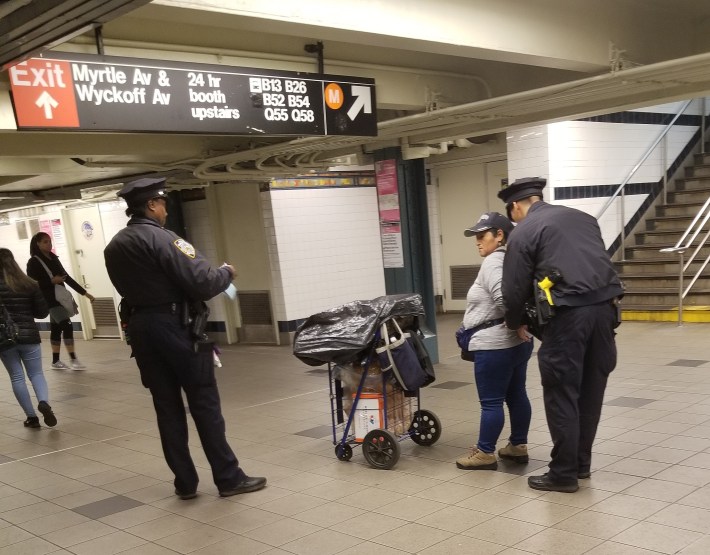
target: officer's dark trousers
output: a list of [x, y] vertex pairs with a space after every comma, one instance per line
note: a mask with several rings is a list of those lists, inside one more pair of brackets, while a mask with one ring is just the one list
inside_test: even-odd
[[198, 484], [198, 476], [188, 448], [188, 431], [186, 413], [181, 392], [185, 391], [185, 396], [203, 448], [212, 470], [214, 483], [220, 491], [232, 488], [246, 477], [225, 437], [225, 423], [221, 412], [220, 399], [214, 375], [213, 356], [211, 352], [196, 353], [187, 330], [181, 327], [178, 315], [140, 311], [131, 316], [129, 330], [133, 351], [140, 371], [143, 384], [150, 389], [153, 398], [164, 456], [175, 477], [174, 483], [177, 490], [183, 493], [195, 492]]
[[590, 468], [592, 447], [600, 417], [603, 399], [608, 377], [616, 364], [617, 354], [614, 336], [616, 309], [608, 302], [588, 306], [571, 308], [560, 307], [544, 331], [542, 344], [538, 352], [538, 359], [542, 382], [546, 416], [553, 443], [549, 473], [550, 479], [562, 483], [576, 483], [578, 472], [588, 472]]

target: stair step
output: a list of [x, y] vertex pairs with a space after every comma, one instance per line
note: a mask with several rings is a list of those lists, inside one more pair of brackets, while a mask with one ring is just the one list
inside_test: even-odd
[[688, 177], [675, 179], [673, 185], [675, 190], [691, 190], [695, 188], [704, 188], [710, 186], [710, 175], [706, 176]]
[[659, 249], [674, 246], [683, 235], [684, 231], [678, 230], [650, 230], [646, 231], [640, 231], [635, 234], [636, 246], [646, 245], [649, 246], [658, 246]]
[[698, 188], [696, 189], [682, 190], [670, 192], [667, 193], [667, 198], [669, 203], [682, 202], [705, 202], [710, 196], [710, 188]]
[[676, 230], [685, 231], [693, 220], [694, 214], [692, 215], [672, 215], [651, 217], [646, 219], [646, 224], [648, 229], [659, 230]]
[[657, 205], [655, 208], [657, 217], [661, 218], [668, 217], [694, 217], [704, 205], [704, 201], [694, 201], [690, 202], [678, 202], [671, 204], [667, 204]]
[[685, 174], [686, 178], [697, 177], [701, 177], [710, 176], [710, 164], [697, 164], [692, 166], [685, 169]]
[[[656, 260], [666, 262], [679, 261], [679, 255], [663, 253], [659, 252], [661, 248], [668, 248], [673, 246], [673, 244], [664, 245], [643, 244], [639, 245], [626, 246], [625, 251], [627, 259], [636, 260]], [[705, 244], [697, 254], [703, 260], [710, 255], [710, 244]]]

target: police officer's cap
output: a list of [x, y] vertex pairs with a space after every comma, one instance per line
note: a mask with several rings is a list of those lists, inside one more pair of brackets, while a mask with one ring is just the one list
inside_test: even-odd
[[464, 231], [464, 236], [469, 237], [473, 236], [478, 233], [492, 229], [501, 229], [506, 237], [514, 228], [512, 223], [508, 218], [497, 212], [488, 212], [483, 214], [475, 224]]
[[497, 196], [507, 205], [514, 202], [533, 196], [543, 197], [542, 191], [546, 184], [546, 179], [539, 177], [520, 178], [499, 191]]
[[142, 178], [126, 183], [124, 187], [116, 194], [120, 197], [124, 199], [128, 205], [135, 205], [143, 203], [154, 198], [166, 198], [167, 194], [165, 190], [165, 178]]

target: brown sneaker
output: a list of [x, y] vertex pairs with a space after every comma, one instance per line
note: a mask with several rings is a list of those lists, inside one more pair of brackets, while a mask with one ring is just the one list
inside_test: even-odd
[[529, 462], [529, 458], [528, 454], [527, 445], [523, 444], [518, 445], [514, 445], [509, 442], [506, 446], [498, 451], [498, 456], [503, 459], [508, 459], [520, 464], [525, 464]]
[[472, 470], [497, 470], [497, 460], [494, 453], [485, 453], [474, 446], [469, 454], [461, 457], [456, 460], [456, 465], [459, 469]]

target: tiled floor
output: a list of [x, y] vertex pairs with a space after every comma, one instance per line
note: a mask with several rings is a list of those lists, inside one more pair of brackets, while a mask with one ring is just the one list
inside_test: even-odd
[[177, 500], [160, 448], [151, 401], [123, 344], [116, 341], [78, 342], [78, 352], [88, 367], [85, 371], [47, 371], [53, 406], [60, 422], [56, 428], [26, 429], [8, 380], [0, 380], [0, 554], [41, 554], [48, 553], [107, 554], [335, 554], [575, 554], [710, 553], [710, 327], [706, 324], [624, 323], [619, 331], [619, 364], [611, 378], [595, 450], [592, 476], [575, 495], [537, 492], [527, 487], [525, 474], [544, 471], [550, 448], [535, 357], [529, 365], [529, 393], [534, 405], [530, 443], [532, 459], [526, 467], [501, 465], [498, 471], [458, 471], [453, 461], [475, 441], [479, 411], [470, 363], [459, 360], [452, 337], [460, 315], [440, 318], [441, 354], [437, 383], [422, 391], [422, 408], [436, 412], [442, 423], [442, 438], [428, 448], [404, 440], [401, 459], [391, 471], [372, 470], [357, 447], [350, 463], [336, 460], [332, 443], [327, 375], [297, 361], [288, 347], [226, 346], [218, 374], [229, 438], [247, 473], [268, 476], [269, 486], [261, 492], [219, 499], [195, 433], [191, 442], [202, 480], [196, 500]]

